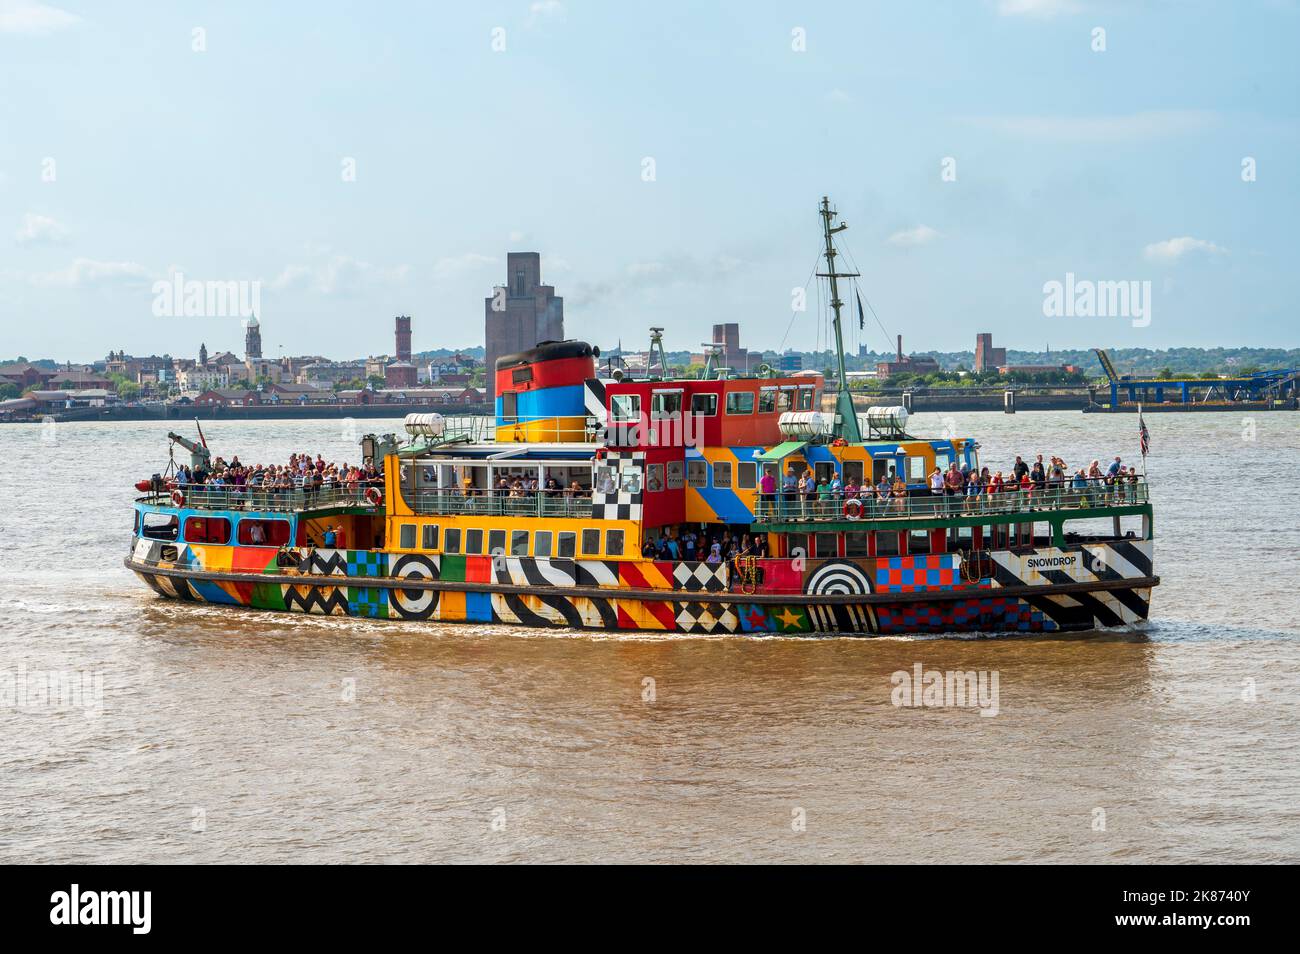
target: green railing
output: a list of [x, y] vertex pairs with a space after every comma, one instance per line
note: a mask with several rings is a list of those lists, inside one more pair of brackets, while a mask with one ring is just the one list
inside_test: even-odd
[[592, 500], [590, 493], [570, 495], [567, 491], [550, 493], [546, 491], [528, 492], [516, 497], [504, 492], [480, 490], [471, 491], [469, 495], [462, 491], [444, 490], [417, 490], [412, 500], [409, 491], [406, 495], [415, 512], [422, 515], [469, 515], [535, 517], [574, 517], [591, 518]]
[[758, 497], [755, 506], [754, 523], [782, 523], [845, 519], [848, 500], [858, 500], [855, 517], [865, 520], [883, 520], [995, 515], [1076, 509], [1103, 509], [1149, 503], [1148, 485], [1143, 481], [1106, 485], [1093, 485], [1086, 488], [1047, 488], [1024, 491], [1019, 489], [992, 494], [983, 493], [976, 496], [928, 494], [881, 499], [874, 493], [853, 498], [837, 495], [788, 499], [781, 495]]
[[[371, 507], [370, 502], [365, 499], [366, 485], [360, 485], [354, 488], [286, 489], [265, 489], [254, 487], [211, 487], [204, 485], [191, 485], [177, 489], [184, 497], [183, 507], [206, 510], [232, 510], [293, 512], [344, 507]], [[141, 503], [174, 508], [173, 490], [159, 493], [152, 493], [138, 499]]]

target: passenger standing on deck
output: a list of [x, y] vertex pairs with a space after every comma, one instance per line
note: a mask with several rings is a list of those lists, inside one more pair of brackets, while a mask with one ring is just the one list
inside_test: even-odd
[[772, 513], [774, 509], [773, 504], [775, 500], [776, 488], [776, 479], [770, 467], [765, 467], [759, 484], [760, 494], [760, 512]]

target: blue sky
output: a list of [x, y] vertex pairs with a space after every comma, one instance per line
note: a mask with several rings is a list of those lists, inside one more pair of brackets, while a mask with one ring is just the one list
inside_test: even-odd
[[[1300, 12], [1294, 2], [1023, 0], [839, 4], [518, 2], [509, 4], [40, 2], [0, 0], [0, 354], [92, 360], [117, 347], [136, 354], [243, 348], [238, 318], [155, 318], [152, 284], [179, 269], [188, 279], [260, 281], [265, 353], [348, 355], [391, 352], [393, 314], [412, 314], [416, 349], [482, 344], [483, 299], [504, 276], [507, 250], [540, 250], [544, 276], [566, 300], [566, 332], [602, 344], [641, 344], [649, 325], [665, 326], [669, 350], [697, 348], [713, 321], [739, 320], [748, 346], [813, 348], [825, 339], [816, 307], [792, 314], [791, 289], [806, 284], [820, 242], [816, 203], [828, 193], [852, 228], [843, 236], [880, 320], [912, 350], [971, 348], [979, 330], [1012, 347], [1298, 346], [1300, 167]], [[1152, 281], [1152, 320], [1043, 317], [1043, 285], [1070, 272], [1083, 279]], [[880, 349], [887, 339], [869, 318], [863, 341]], [[1256, 161], [1256, 181], [1242, 181], [1242, 158]], [[944, 157], [955, 159], [956, 181], [941, 177]], [[504, 28], [505, 50], [493, 50], [494, 28]]]

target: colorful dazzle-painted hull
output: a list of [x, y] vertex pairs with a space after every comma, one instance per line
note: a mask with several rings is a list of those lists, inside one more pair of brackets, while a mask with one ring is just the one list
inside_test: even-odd
[[397, 620], [487, 623], [623, 632], [671, 632], [700, 635], [821, 634], [872, 635], [942, 632], [1060, 632], [1129, 625], [1146, 620], [1153, 577], [1150, 542], [1121, 542], [988, 554], [985, 575], [968, 580], [972, 569], [958, 553], [851, 560], [763, 560], [758, 581], [752, 573], [730, 582], [726, 567], [692, 563], [475, 557], [394, 552], [188, 545], [138, 539], [125, 564], [162, 597], [270, 610]]

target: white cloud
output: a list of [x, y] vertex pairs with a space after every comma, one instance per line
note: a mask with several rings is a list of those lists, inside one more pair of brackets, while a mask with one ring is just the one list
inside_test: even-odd
[[1211, 241], [1199, 239], [1188, 236], [1181, 236], [1149, 244], [1144, 249], [1144, 256], [1150, 261], [1167, 264], [1176, 262], [1188, 253], [1201, 252], [1210, 255], [1226, 255], [1228, 250]]
[[997, 9], [1000, 16], [1025, 16], [1041, 18], [1048, 18], [1061, 14], [1073, 14], [1079, 12], [1082, 8], [1081, 4], [1072, 0], [999, 0]]
[[475, 253], [466, 253], [458, 256], [445, 257], [435, 262], [433, 268], [433, 275], [436, 280], [441, 281], [453, 279], [471, 270], [497, 264], [498, 260], [494, 257]]
[[132, 262], [105, 262], [78, 257], [66, 268], [50, 272], [33, 274], [30, 278], [33, 284], [50, 287], [78, 287], [120, 285], [127, 286], [151, 283], [152, 273], [142, 265]]
[[67, 228], [53, 218], [28, 212], [24, 217], [23, 222], [15, 236], [16, 242], [20, 245], [56, 244], [65, 240], [69, 234]]
[[33, 35], [43, 35], [74, 26], [82, 21], [80, 17], [67, 11], [31, 0], [0, 0], [0, 33], [15, 33]]
[[1213, 112], [1196, 110], [1138, 112], [1129, 115], [1078, 117], [1056, 116], [986, 116], [966, 117], [963, 121], [978, 127], [1026, 139], [1065, 142], [1108, 142], [1157, 138], [1200, 131], [1212, 126], [1218, 117]]
[[613, 281], [581, 282], [566, 297], [566, 301], [581, 307], [587, 307], [611, 300], [620, 295], [651, 292], [670, 287], [696, 285], [714, 287], [718, 281], [741, 272], [750, 265], [743, 260], [729, 255], [719, 255], [707, 258], [684, 255], [672, 255], [661, 261], [651, 261], [628, 264]]
[[529, 11], [528, 25], [533, 27], [539, 20], [563, 17], [566, 11], [564, 4], [556, 0], [538, 0], [530, 4]]
[[942, 235], [939, 231], [926, 225], [922, 224], [913, 228], [898, 231], [889, 236], [887, 240], [889, 244], [901, 247], [912, 247], [926, 244]]
[[327, 295], [351, 295], [368, 287], [399, 282], [406, 278], [410, 270], [410, 265], [379, 266], [342, 254], [335, 254], [325, 260], [313, 263], [287, 265], [268, 287], [277, 290], [308, 290]]

